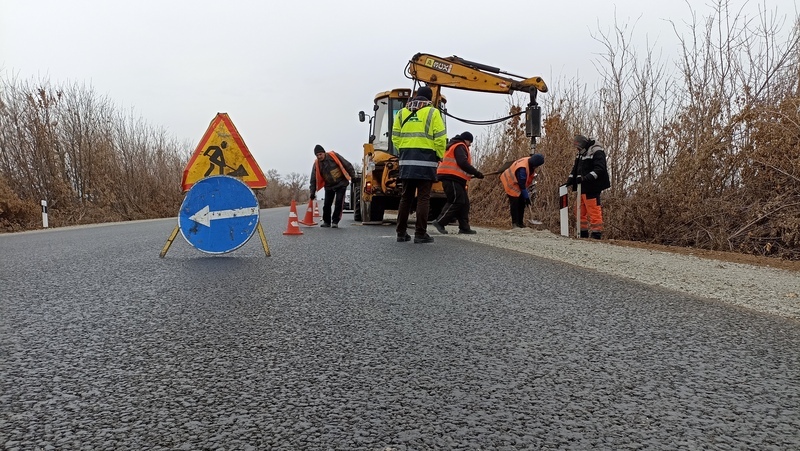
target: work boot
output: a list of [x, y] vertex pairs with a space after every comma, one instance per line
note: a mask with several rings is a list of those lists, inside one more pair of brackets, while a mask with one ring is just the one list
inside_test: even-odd
[[525, 225], [520, 223], [514, 223], [513, 226], [513, 228], [525, 228]]
[[581, 230], [580, 233], [580, 238], [589, 238], [589, 231], [587, 230]]
[[434, 242], [434, 238], [429, 235], [426, 233], [424, 236], [420, 237], [415, 236], [414, 239], [414, 243], [430, 243]]
[[406, 233], [406, 234], [397, 236], [397, 242], [406, 242], [411, 240], [411, 236], [410, 235]]
[[330, 228], [331, 227], [331, 223], [327, 222], [322, 222], [324, 223], [321, 223], [320, 227], [326, 228]]
[[335, 222], [331, 224], [331, 228], [338, 228], [338, 223]]
[[440, 224], [437, 220], [436, 220], [432, 222], [432, 224], [440, 234], [448, 234], [448, 232], [445, 228], [445, 227]]
[[461, 234], [475, 234], [478, 232], [472, 229], [459, 229], [458, 233]]
[[594, 239], [600, 240], [601, 238], [602, 233], [600, 232], [593, 231], [592, 233], [591, 231], [591, 238]]

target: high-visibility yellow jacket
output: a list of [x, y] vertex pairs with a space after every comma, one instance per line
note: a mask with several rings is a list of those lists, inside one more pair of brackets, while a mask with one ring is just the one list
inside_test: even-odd
[[447, 142], [445, 125], [439, 110], [429, 105], [413, 112], [407, 108], [401, 109], [396, 115], [393, 122], [392, 143], [399, 153], [400, 179], [413, 179], [436, 180], [436, 173], [439, 161], [443, 159]]

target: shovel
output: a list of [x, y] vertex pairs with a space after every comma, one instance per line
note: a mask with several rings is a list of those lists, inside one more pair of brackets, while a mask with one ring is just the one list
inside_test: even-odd
[[[532, 219], [528, 219], [527, 222], [533, 225], [541, 225], [544, 223], [541, 221]], [[528, 205], [529, 211], [531, 215], [531, 217], [533, 217], [533, 213], [531, 205]]]

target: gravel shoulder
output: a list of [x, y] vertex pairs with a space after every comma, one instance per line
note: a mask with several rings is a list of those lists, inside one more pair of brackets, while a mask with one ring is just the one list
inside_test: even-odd
[[[475, 227], [479, 234], [463, 235], [451, 233], [447, 236], [512, 250], [595, 270], [600, 272], [670, 289], [688, 294], [717, 300], [741, 307], [800, 321], [800, 271], [725, 260], [724, 255], [710, 258], [710, 253], [696, 252], [703, 256], [691, 255], [690, 250], [668, 251], [656, 249], [666, 246], [627, 245], [610, 241], [583, 240], [554, 234], [547, 230], [521, 229], [506, 230], [481, 227]], [[794, 269], [796, 262], [788, 262], [785, 267]], [[432, 233], [438, 240], [440, 236], [433, 229]], [[734, 255], [727, 260], [738, 260]]]

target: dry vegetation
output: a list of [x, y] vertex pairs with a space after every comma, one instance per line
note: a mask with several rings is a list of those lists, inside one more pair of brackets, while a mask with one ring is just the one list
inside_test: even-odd
[[[800, 260], [800, 30], [796, 17], [780, 16], [777, 11], [763, 10], [758, 18], [746, 18], [731, 10], [727, 1], [716, 2], [716, 13], [687, 25], [674, 24], [676, 36], [682, 36], [681, 59], [662, 63], [651, 47], [635, 50], [633, 29], [617, 25], [594, 36], [605, 50], [595, 64], [602, 79], [599, 89], [591, 92], [578, 80], [551, 81], [549, 93], [539, 97], [544, 113], [544, 135], [537, 150], [547, 157], [539, 177], [535, 216], [554, 232], [559, 230], [559, 201], [556, 194], [574, 160], [571, 138], [576, 132], [594, 137], [606, 147], [613, 188], [604, 193], [606, 237], [625, 240]], [[110, 102], [86, 87], [70, 84], [55, 86], [46, 81], [30, 83], [0, 79], [0, 232], [41, 227], [40, 200], [48, 200], [51, 226], [175, 216], [181, 203], [180, 176], [194, 145], [179, 142], [135, 117], [118, 113]], [[519, 117], [492, 129], [474, 146], [476, 165], [486, 172], [531, 151]], [[474, 223], [505, 226], [510, 222], [505, 196], [493, 177], [470, 184]], [[307, 201], [308, 175], [293, 173], [283, 178], [273, 170], [267, 172], [268, 188], [256, 192], [263, 206], [287, 205], [291, 200]], [[509, 110], [517, 112], [526, 99], [512, 98]]]
[[[23, 82], [13, 79], [0, 80], [0, 232], [15, 231], [42, 227], [40, 201], [47, 200], [49, 226], [55, 227], [79, 224], [176, 216], [182, 203], [181, 180], [183, 170], [193, 150], [192, 143], [175, 141], [162, 129], [154, 128], [138, 118], [120, 113], [108, 99], [97, 95], [91, 88], [74, 84], [53, 85], [47, 81]], [[256, 193], [262, 206], [288, 205], [291, 200], [307, 194], [308, 176], [293, 173], [284, 178], [273, 171], [267, 171], [268, 187]]]
[[[559, 233], [558, 187], [565, 179], [575, 156], [570, 140], [576, 132], [594, 137], [606, 147], [612, 186], [603, 196], [606, 236], [611, 238], [800, 260], [800, 38], [797, 20], [789, 24], [773, 11], [763, 11], [757, 19], [747, 19], [728, 9], [728, 2], [718, 2], [716, 14], [689, 25], [689, 31], [675, 30], [682, 38], [682, 59], [673, 67], [654, 58], [652, 49], [639, 56], [631, 45], [633, 33], [617, 25], [611, 33], [597, 33], [595, 37], [606, 49], [597, 66], [602, 77], [601, 88], [590, 96], [578, 81], [551, 83], [551, 92], [539, 98], [545, 112], [544, 135], [537, 150], [547, 156], [537, 186], [536, 216], [552, 231]], [[491, 131], [486, 142], [476, 143], [476, 159], [484, 172], [499, 167], [504, 161], [529, 155], [529, 139], [525, 137], [523, 124], [513, 121]], [[470, 184], [475, 223], [508, 226], [509, 216], [501, 186], [488, 179]]]

